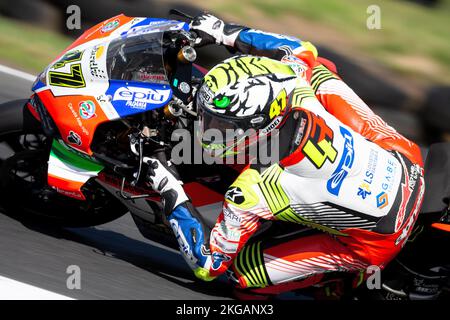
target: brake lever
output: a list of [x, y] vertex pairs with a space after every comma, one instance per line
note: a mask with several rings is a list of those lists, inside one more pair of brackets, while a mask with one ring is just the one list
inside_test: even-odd
[[[189, 21], [190, 22], [195, 18], [190, 15], [185, 13], [177, 9], [170, 9], [169, 11], [169, 15], [174, 15], [188, 19]], [[195, 47], [195, 42], [198, 37], [199, 37], [197, 33], [195, 31], [191, 30], [188, 32], [189, 36], [190, 45], [193, 47]]]
[[177, 15], [181, 17], [187, 18], [188, 19], [193, 20], [193, 17], [177, 9], [170, 9], [169, 11], [169, 15]]

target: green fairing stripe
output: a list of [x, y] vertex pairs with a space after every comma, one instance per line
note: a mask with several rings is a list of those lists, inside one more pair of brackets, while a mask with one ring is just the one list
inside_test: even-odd
[[66, 148], [60, 143], [58, 141], [54, 140], [52, 144], [52, 148], [50, 154], [63, 162], [84, 170], [87, 171], [99, 172], [99, 171], [103, 170], [104, 166], [93, 161], [80, 156], [74, 152], [72, 152]]

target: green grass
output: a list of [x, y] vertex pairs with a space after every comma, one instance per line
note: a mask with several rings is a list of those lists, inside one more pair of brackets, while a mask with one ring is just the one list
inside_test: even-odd
[[[258, 9], [269, 19], [282, 21], [284, 15], [294, 15], [303, 20], [318, 22], [331, 30], [340, 32], [342, 36], [350, 39], [355, 48], [375, 59], [389, 66], [393, 65], [391, 58], [412, 57], [426, 59], [434, 65], [438, 71], [420, 70], [420, 66], [397, 65], [394, 69], [399, 70], [403, 69], [406, 73], [423, 74], [427, 80], [450, 83], [450, 0], [443, 0], [437, 8], [428, 8], [402, 0], [257, 0], [228, 0], [226, 5], [230, 5], [229, 14], [238, 3], [244, 3]], [[368, 30], [366, 26], [368, 16], [366, 12], [368, 5], [377, 4], [381, 10], [381, 30]], [[301, 37], [301, 30], [294, 30], [294, 34]]]
[[[241, 24], [251, 25], [251, 16], [247, 10], [250, 6], [272, 21], [282, 23], [286, 15], [298, 17], [299, 20], [317, 22], [334, 33], [338, 32], [351, 46], [350, 51], [355, 49], [356, 53], [360, 52], [393, 70], [426, 81], [437, 83], [450, 83], [450, 0], [442, 0], [439, 7], [430, 9], [402, 0], [240, 0], [228, 0], [226, 1], [212, 1], [199, 3], [202, 7], [219, 13], [224, 12], [233, 14]], [[34, 72], [40, 71], [74, 40], [70, 38], [26, 24], [0, 17], [0, 62]], [[366, 26], [367, 7], [372, 4], [378, 4], [381, 9], [381, 30], [368, 30]], [[302, 30], [292, 30], [292, 34], [302, 38]], [[398, 63], [404, 59], [405, 63]]]
[[58, 55], [73, 41], [71, 38], [60, 35], [54, 32], [38, 28], [38, 27], [18, 22], [14, 20], [8, 19], [0, 16], [0, 62], [27, 71], [35, 73], [42, 71]]

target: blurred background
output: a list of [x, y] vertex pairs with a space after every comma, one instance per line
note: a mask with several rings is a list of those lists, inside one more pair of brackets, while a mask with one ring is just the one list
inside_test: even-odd
[[[83, 31], [108, 18], [121, 13], [131, 16], [150, 17], [167, 17], [169, 8], [177, 8], [193, 15], [206, 10], [228, 21], [267, 31], [290, 35], [312, 42], [319, 48], [319, 55], [334, 61], [345, 81], [382, 117], [404, 135], [424, 145], [439, 141], [450, 141], [450, 0], [354, 0], [350, 1], [332, 0], [176, 0], [28, 0], [0, 0], [0, 64], [5, 65], [36, 74], [48, 64]], [[207, 48], [201, 50], [199, 64], [209, 68], [230, 54], [225, 49]], [[81, 30], [69, 30], [65, 24], [70, 15], [67, 11], [68, 5], [78, 5], [81, 10]], [[378, 5], [381, 14], [380, 29], [369, 29], [366, 23], [373, 12], [368, 12], [369, 5]]]

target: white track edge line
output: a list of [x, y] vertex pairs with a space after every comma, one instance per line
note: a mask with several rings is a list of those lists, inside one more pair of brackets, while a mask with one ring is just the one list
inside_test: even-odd
[[36, 78], [37, 77], [33, 75], [22, 71], [5, 66], [0, 64], [0, 72], [8, 74], [25, 80], [33, 82]]
[[59, 294], [15, 280], [6, 277], [0, 276], [0, 300], [73, 300], [75, 299]]

